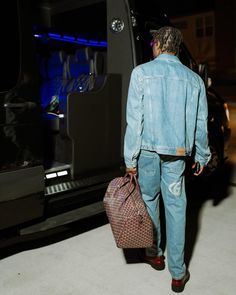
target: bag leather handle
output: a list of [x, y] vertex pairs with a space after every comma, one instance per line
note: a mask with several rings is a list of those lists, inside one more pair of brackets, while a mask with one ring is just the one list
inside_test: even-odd
[[[129, 175], [130, 179], [123, 183], [121, 187], [120, 185], [120, 188], [128, 184], [129, 183], [134, 183], [133, 189], [130, 192], [127, 188], [128, 194], [122, 201], [121, 207], [132, 194], [135, 189], [138, 189], [140, 193], [140, 188], [138, 183], [136, 175], [130, 173], [126, 173], [124, 176], [124, 178], [128, 178]], [[136, 206], [136, 204], [134, 199], [132, 196], [132, 200], [135, 206]]]

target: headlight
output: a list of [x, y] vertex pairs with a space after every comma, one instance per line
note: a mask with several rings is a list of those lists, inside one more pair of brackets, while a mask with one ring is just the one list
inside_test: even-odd
[[225, 112], [228, 122], [230, 122], [229, 110], [228, 105], [227, 103], [224, 103], [224, 108]]

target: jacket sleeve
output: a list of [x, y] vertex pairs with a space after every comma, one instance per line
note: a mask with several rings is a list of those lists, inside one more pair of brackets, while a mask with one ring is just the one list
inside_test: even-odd
[[135, 68], [132, 72], [129, 86], [127, 102], [126, 111], [126, 122], [127, 122], [125, 135], [124, 142], [124, 157], [125, 163], [127, 168], [136, 167], [137, 165], [137, 158], [139, 154], [141, 145], [142, 138], [143, 124], [143, 98], [142, 79], [139, 73], [138, 68]]
[[200, 89], [199, 100], [197, 116], [196, 128], [195, 139], [195, 145], [196, 149], [195, 158], [195, 162], [199, 162], [201, 166], [205, 166], [209, 161], [211, 157], [211, 154], [208, 143], [208, 107], [206, 95], [206, 91], [205, 86], [201, 78], [200, 79]]

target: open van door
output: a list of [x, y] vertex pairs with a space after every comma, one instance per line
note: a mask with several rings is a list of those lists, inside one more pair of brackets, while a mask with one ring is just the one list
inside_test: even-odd
[[29, 1], [22, 1], [11, 1], [2, 6], [1, 11], [0, 26], [2, 41], [1, 67], [0, 96], [0, 207], [0, 230], [27, 222], [42, 216], [44, 211], [44, 171], [41, 159], [42, 144], [40, 116], [40, 107], [38, 95], [39, 92], [37, 86], [38, 80], [34, 66], [32, 34], [28, 9], [29, 7]]

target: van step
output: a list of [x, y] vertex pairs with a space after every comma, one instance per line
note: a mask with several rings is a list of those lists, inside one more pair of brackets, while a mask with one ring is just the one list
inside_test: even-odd
[[26, 235], [33, 234], [38, 232], [42, 232], [56, 228], [60, 226], [84, 219], [98, 214], [105, 212], [103, 203], [104, 202], [100, 201], [95, 203], [75, 209], [65, 213], [48, 218], [44, 221], [30, 226], [25, 228], [20, 229], [20, 235]]
[[48, 196], [69, 191], [83, 188], [98, 184], [105, 183], [109, 182], [109, 181], [115, 177], [119, 176], [122, 173], [119, 171], [115, 171], [108, 173], [99, 175], [91, 177], [84, 178], [79, 180], [63, 182], [61, 183], [48, 186], [45, 189], [45, 196]]

